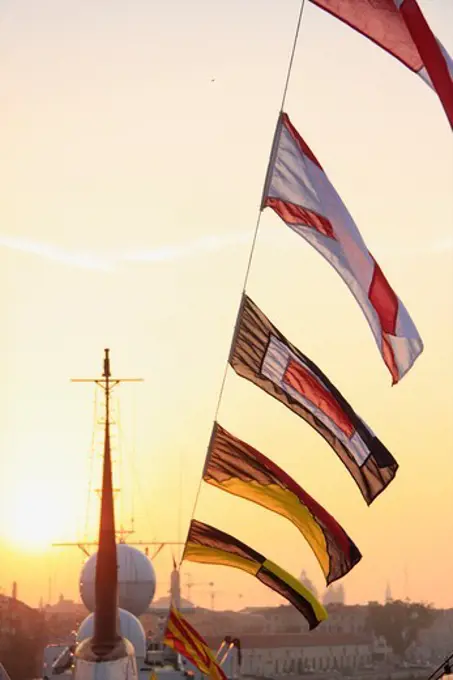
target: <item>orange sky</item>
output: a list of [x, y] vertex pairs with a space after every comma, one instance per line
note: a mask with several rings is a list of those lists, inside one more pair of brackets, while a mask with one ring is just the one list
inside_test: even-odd
[[[47, 542], [80, 539], [85, 525], [93, 412], [93, 388], [69, 384], [69, 378], [100, 374], [103, 347], [110, 346], [115, 373], [145, 377], [144, 385], [121, 388], [123, 495], [118, 520], [127, 524], [133, 511], [137, 539], [184, 539], [199, 480], [240, 295], [298, 9], [297, 0], [214, 3], [199, 0], [189, 3], [98, 2], [10, 0], [1, 5], [0, 133], [1, 143], [0, 307], [4, 321], [0, 342], [0, 448], [0, 586], [7, 593], [16, 578], [20, 597], [34, 605], [42, 598], [54, 601], [60, 592], [75, 599], [82, 554], [76, 549], [43, 549]], [[451, 495], [453, 439], [453, 175], [451, 131], [439, 101], [424, 83], [383, 52], [307, 3], [286, 109], [322, 164], [355, 219], [369, 247], [413, 317], [426, 349], [402, 383], [393, 388], [362, 312], [338, 276], [315, 251], [268, 212], [264, 213], [247, 292], [286, 336], [321, 367], [397, 458], [401, 466], [393, 485], [369, 508], [332, 450], [309, 426], [250, 384], [229, 373], [219, 419], [224, 426], [275, 460], [340, 521], [364, 554], [362, 562], [343, 580], [349, 603], [382, 598], [389, 579], [394, 596], [430, 601], [439, 606], [453, 606], [453, 517]], [[297, 575], [304, 567], [320, 590], [323, 576], [309, 549], [288, 522], [242, 500], [203, 487], [196, 516], [230, 532]], [[199, 584], [215, 581], [219, 608], [280, 601], [248, 576], [231, 570], [186, 564], [181, 571]], [[436, 34], [449, 51], [453, 52], [453, 5], [447, 0], [420, 3]], [[169, 550], [155, 560], [160, 595], [166, 590], [171, 559]], [[201, 585], [191, 593], [199, 604], [209, 604], [208, 587]]]

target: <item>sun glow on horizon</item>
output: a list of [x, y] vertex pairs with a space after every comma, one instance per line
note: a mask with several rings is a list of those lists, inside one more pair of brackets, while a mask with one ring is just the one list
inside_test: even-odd
[[75, 524], [74, 503], [70, 489], [57, 489], [52, 482], [41, 480], [26, 479], [18, 481], [14, 496], [8, 504], [6, 520], [2, 525], [1, 533], [7, 542], [24, 551], [41, 552], [51, 549], [53, 543], [61, 541], [70, 541], [74, 532]]

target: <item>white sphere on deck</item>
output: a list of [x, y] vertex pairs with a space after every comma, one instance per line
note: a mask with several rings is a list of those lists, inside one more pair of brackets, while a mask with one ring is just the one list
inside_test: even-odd
[[[134, 648], [136, 657], [140, 658], [144, 658], [146, 653], [146, 637], [145, 632], [141, 623], [134, 615], [127, 611], [119, 609], [120, 628], [119, 633], [130, 641]], [[94, 622], [95, 616], [92, 612], [84, 620], [81, 624], [77, 632], [77, 636], [76, 640], [77, 644], [93, 635], [94, 631]]]
[[[137, 616], [144, 613], [153, 599], [156, 587], [156, 577], [153, 565], [149, 559], [144, 553], [133, 547], [126, 544], [117, 544], [119, 607]], [[95, 606], [94, 587], [97, 552], [89, 557], [82, 570], [80, 578], [80, 594], [83, 602], [89, 611], [94, 611]]]

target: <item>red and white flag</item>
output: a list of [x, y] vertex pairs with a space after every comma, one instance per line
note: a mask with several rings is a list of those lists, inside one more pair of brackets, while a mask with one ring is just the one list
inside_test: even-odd
[[368, 249], [351, 216], [316, 158], [290, 121], [286, 113], [281, 113], [277, 127], [264, 193], [262, 207], [271, 207], [287, 225], [316, 248], [337, 271], [350, 289], [366, 316], [382, 356], [393, 378], [393, 384], [399, 381], [411, 367], [423, 348], [423, 343], [406, 309], [393, 290]]
[[439, 41], [435, 38], [420, 9], [416, 0], [311, 0], [312, 3], [336, 17], [374, 42], [398, 59], [410, 69], [420, 75], [437, 93], [445, 110], [452, 129], [453, 127], [453, 61]]
[[271, 322], [250, 298], [244, 294], [238, 316], [229, 359], [229, 363], [237, 374], [252, 382], [302, 418], [328, 442], [355, 480], [368, 505], [384, 490], [396, 475], [398, 464], [389, 451], [317, 365], [292, 344]]

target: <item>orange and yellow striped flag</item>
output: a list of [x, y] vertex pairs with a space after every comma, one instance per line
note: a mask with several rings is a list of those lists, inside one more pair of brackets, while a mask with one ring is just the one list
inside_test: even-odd
[[184, 618], [180, 612], [171, 606], [164, 638], [163, 643], [182, 655], [194, 665], [203, 673], [208, 676], [213, 680], [227, 680], [226, 675], [216, 661], [212, 652], [205, 641], [192, 627]]

